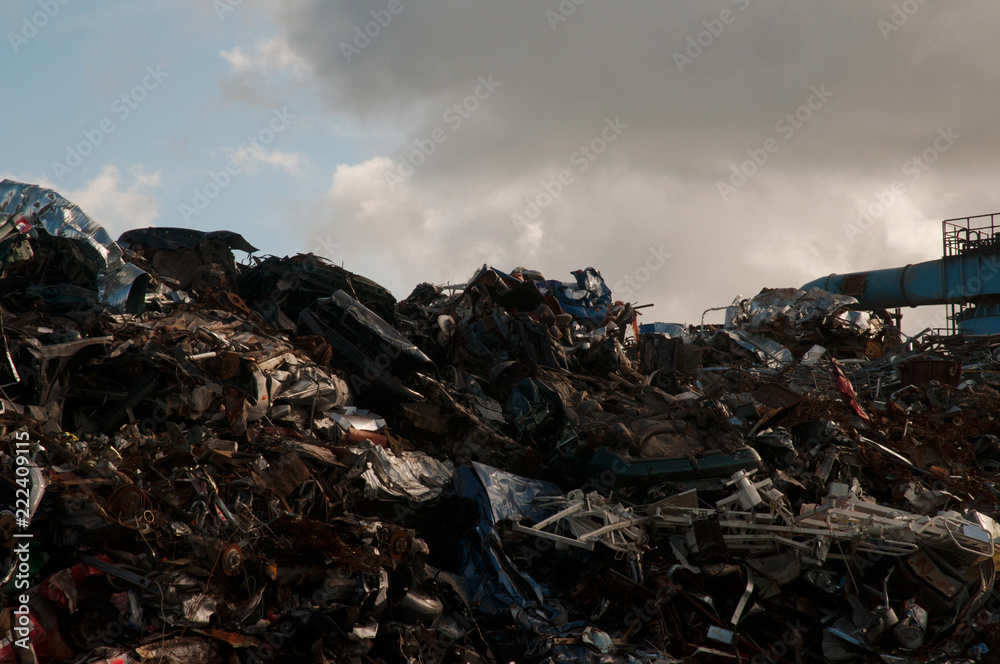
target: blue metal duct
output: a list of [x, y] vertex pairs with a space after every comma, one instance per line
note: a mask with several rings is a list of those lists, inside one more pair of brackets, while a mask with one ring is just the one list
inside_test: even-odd
[[853, 296], [858, 299], [858, 309], [886, 309], [906, 306], [913, 307], [928, 305], [961, 304], [977, 305], [958, 316], [957, 325], [960, 331], [972, 334], [1000, 334], [1000, 295], [1000, 250], [961, 254], [902, 267], [844, 274], [834, 274], [814, 280], [802, 286], [802, 290], [816, 287], [830, 292]]

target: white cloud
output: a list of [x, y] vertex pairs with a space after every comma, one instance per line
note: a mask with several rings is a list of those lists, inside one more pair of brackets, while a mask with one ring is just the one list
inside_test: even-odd
[[7, 178], [52, 189], [69, 201], [75, 204], [116, 238], [123, 232], [130, 229], [155, 225], [159, 212], [161, 201], [154, 193], [162, 185], [160, 172], [148, 173], [142, 165], [132, 165], [124, 175], [116, 165], [108, 164], [94, 177], [75, 189], [60, 187], [43, 176], [0, 174], [0, 180]]
[[302, 177], [304, 167], [307, 162], [306, 154], [299, 152], [289, 152], [277, 150], [268, 151], [262, 148], [251, 148], [239, 150], [228, 149], [228, 156], [242, 167], [245, 172], [252, 174], [257, 172], [261, 164], [277, 167], [294, 177]]
[[251, 53], [245, 52], [241, 46], [236, 46], [229, 51], [221, 50], [219, 55], [228, 62], [235, 74], [253, 76], [276, 73], [284, 73], [296, 78], [301, 78], [307, 74], [309, 70], [308, 62], [299, 56], [284, 42], [277, 38], [257, 42]]
[[95, 177], [76, 189], [57, 191], [66, 198], [77, 205], [116, 238], [125, 230], [154, 225], [159, 215], [160, 201], [153, 192], [161, 186], [160, 172], [149, 173], [140, 165], [130, 167], [124, 177], [116, 166], [109, 164]]

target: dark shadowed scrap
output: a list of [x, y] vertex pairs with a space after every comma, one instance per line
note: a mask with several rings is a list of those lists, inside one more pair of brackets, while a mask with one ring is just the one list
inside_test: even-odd
[[725, 324], [691, 326], [651, 321], [646, 307], [618, 300], [597, 269], [585, 266], [564, 283], [523, 267], [507, 272], [484, 264], [461, 286], [420, 285], [398, 303], [388, 290], [319, 256], [263, 257], [239, 234], [153, 227], [129, 231], [116, 242], [78, 208], [52, 191], [4, 180], [0, 185], [0, 560], [0, 661], [149, 662], [564, 663], [989, 661], [999, 646], [1000, 597], [995, 590], [1000, 490], [1000, 335], [927, 332], [907, 338], [892, 312], [862, 306], [879, 279], [824, 279], [829, 288], [771, 289], [727, 307]]

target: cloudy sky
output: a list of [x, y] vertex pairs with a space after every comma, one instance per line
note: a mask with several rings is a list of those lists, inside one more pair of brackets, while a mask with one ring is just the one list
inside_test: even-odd
[[[1000, 211], [998, 20], [996, 2], [724, 0], [709, 2], [562, 0], [302, 0], [280, 4], [244, 0], [147, 0], [143, 1], [25, 0], [0, 4], [5, 97], [0, 176], [52, 186], [117, 234], [129, 228], [152, 225], [236, 230], [268, 254], [313, 251], [386, 285], [401, 299], [420, 281], [462, 282], [485, 262], [505, 271], [522, 264], [559, 279], [588, 264], [598, 268], [619, 298], [653, 306], [644, 319], [696, 323], [704, 310], [769, 287], [798, 286], [823, 274], [896, 266], [941, 256], [941, 219]], [[911, 323], [943, 324], [939, 310], [910, 312]]]

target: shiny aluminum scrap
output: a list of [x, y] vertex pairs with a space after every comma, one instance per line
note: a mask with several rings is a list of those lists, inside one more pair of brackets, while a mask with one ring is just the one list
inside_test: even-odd
[[146, 291], [150, 281], [149, 274], [124, 260], [121, 248], [111, 237], [107, 231], [77, 206], [50, 189], [5, 179], [0, 184], [0, 232], [5, 232], [0, 241], [5, 241], [15, 233], [25, 234], [39, 229], [51, 236], [77, 241], [86, 247], [85, 252], [101, 265], [95, 285], [100, 301], [124, 313], [137, 313], [143, 310]]

